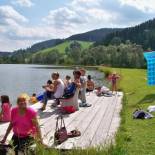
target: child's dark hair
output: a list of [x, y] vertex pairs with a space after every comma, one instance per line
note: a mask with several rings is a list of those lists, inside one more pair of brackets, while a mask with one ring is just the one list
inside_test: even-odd
[[87, 78], [89, 80], [91, 80], [91, 75], [88, 75]]
[[36, 95], [36, 93], [34, 93], [31, 95], [35, 97]]
[[52, 84], [52, 82], [53, 81], [49, 80], [48, 79], [47, 84]]
[[73, 73], [74, 76], [75, 74], [81, 76], [81, 72], [78, 70], [74, 70]]
[[68, 75], [66, 75], [66, 79], [70, 79], [72, 78]]
[[6, 95], [2, 95], [1, 98], [2, 105], [4, 103], [10, 103], [9, 98], [10, 97]]

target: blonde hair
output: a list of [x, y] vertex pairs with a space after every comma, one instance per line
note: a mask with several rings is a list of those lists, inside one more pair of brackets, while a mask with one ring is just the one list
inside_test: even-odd
[[29, 101], [30, 97], [25, 93], [21, 94], [20, 94], [17, 99], [17, 103], [19, 103], [21, 99], [24, 99], [27, 103]]

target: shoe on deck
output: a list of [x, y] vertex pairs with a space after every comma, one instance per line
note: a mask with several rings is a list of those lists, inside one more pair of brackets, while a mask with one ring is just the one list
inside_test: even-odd
[[90, 107], [92, 105], [87, 103], [86, 103], [82, 103], [78, 106], [83, 107]]

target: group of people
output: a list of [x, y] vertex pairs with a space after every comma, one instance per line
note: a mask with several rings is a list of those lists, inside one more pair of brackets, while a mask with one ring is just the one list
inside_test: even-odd
[[43, 105], [41, 109], [41, 110], [45, 110], [46, 109], [47, 101], [50, 99], [55, 99], [55, 106], [59, 104], [60, 104], [60, 99], [63, 99], [64, 96], [66, 96], [65, 91], [70, 85], [75, 84], [77, 90], [78, 88], [79, 90], [79, 98], [81, 101], [80, 107], [81, 106], [89, 106], [91, 105], [86, 102], [86, 91], [93, 91], [95, 86], [94, 87], [94, 83], [91, 79], [91, 78], [90, 74], [87, 81], [86, 73], [85, 69], [81, 68], [81, 69], [73, 71], [73, 81], [69, 75], [67, 75], [64, 81], [61, 79], [59, 73], [57, 72], [52, 73], [51, 78], [51, 80], [48, 80], [46, 85], [45, 85], [42, 87], [46, 90], [45, 91], [43, 95]]
[[[18, 150], [24, 151], [34, 140], [40, 143], [41, 144], [43, 144], [43, 142], [40, 129], [37, 118], [37, 114], [32, 108], [28, 106], [28, 100], [26, 96], [24, 95], [20, 95], [17, 99], [17, 106], [12, 108], [10, 103], [9, 98], [6, 94], [1, 96], [1, 101], [2, 105], [1, 106], [0, 121], [3, 122], [10, 122], [5, 134], [3, 138], [0, 142], [5, 143], [8, 136], [11, 130], [13, 130], [12, 143], [14, 147], [13, 147], [15, 151], [15, 155], [18, 155]], [[41, 110], [45, 110], [48, 99], [55, 99], [56, 103], [56, 105], [60, 104], [60, 100], [58, 99], [63, 99], [64, 93], [67, 88], [72, 84], [74, 84], [76, 88], [77, 91], [78, 89], [78, 97], [81, 101], [79, 106], [86, 107], [92, 106], [90, 105], [92, 104], [88, 104], [86, 100], [86, 92], [89, 92], [94, 90], [95, 89], [95, 85], [93, 80], [92, 80], [90, 75], [89, 74], [87, 78], [85, 69], [81, 68], [81, 69], [73, 71], [73, 80], [71, 80], [71, 77], [67, 75], [64, 81], [60, 78], [59, 73], [57, 72], [52, 73], [51, 78], [51, 80], [48, 80], [46, 85], [42, 86], [45, 90], [44, 94], [43, 95], [43, 105], [41, 109]], [[112, 75], [116, 77], [115, 78], [113, 77], [113, 82], [115, 85], [118, 78], [120, 78], [115, 75]], [[35, 93], [34, 96], [35, 98]]]
[[[18, 151], [25, 151], [26, 148], [35, 141], [39, 142], [39, 143], [44, 145], [43, 142], [40, 129], [37, 118], [37, 114], [32, 108], [28, 106], [28, 99], [25, 95], [21, 94], [17, 99], [17, 106], [12, 108], [8, 96], [4, 95], [1, 96], [1, 101], [2, 105], [1, 106], [0, 121], [3, 122], [9, 122], [9, 125], [3, 138], [0, 142], [0, 143], [4, 144], [11, 130], [13, 130], [12, 142], [14, 150], [15, 150], [15, 155], [18, 155]], [[80, 70], [76, 70], [72, 73], [74, 78], [72, 81], [70, 76], [66, 76], [66, 77], [65, 81], [61, 80], [59, 76], [59, 73], [55, 72], [51, 74], [52, 80], [48, 80], [46, 85], [42, 86], [45, 90], [43, 100], [43, 105], [42, 110], [44, 110], [46, 106], [48, 99], [56, 99], [56, 101], [63, 96], [65, 88], [67, 88], [71, 83], [75, 83], [76, 89], [82, 90], [79, 96], [79, 98], [81, 98], [83, 106], [85, 103], [86, 105], [86, 96], [85, 98], [86, 86], [85, 71], [86, 70], [82, 69]]]

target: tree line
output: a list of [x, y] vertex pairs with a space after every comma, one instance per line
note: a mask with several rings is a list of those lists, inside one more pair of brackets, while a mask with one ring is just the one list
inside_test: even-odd
[[20, 52], [20, 54], [14, 54], [13, 56], [5, 57], [5, 59], [0, 57], [0, 63], [18, 63], [39, 64], [51, 64], [60, 65], [58, 64], [65, 65], [106, 65], [116, 67], [121, 67], [140, 68], [144, 68], [146, 65], [146, 63], [143, 56], [143, 49], [140, 45], [134, 44], [129, 41], [124, 42], [126, 43], [121, 43], [117, 45], [111, 45], [111, 44], [107, 46], [103, 45], [93, 46], [93, 45], [87, 49], [82, 50], [81, 44], [76, 41], [75, 41], [70, 44], [70, 46], [66, 48], [64, 53], [59, 53], [61, 52], [56, 49], [52, 49], [51, 51], [45, 52], [38, 52], [34, 54], [26, 52]]

